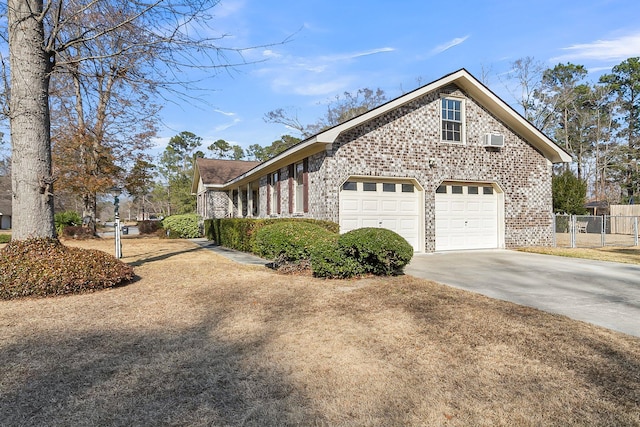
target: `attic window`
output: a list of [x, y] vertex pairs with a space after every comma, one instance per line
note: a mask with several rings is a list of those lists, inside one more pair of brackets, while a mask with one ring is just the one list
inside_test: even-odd
[[463, 111], [463, 100], [455, 98], [442, 98], [441, 118], [442, 130], [441, 137], [442, 141], [461, 143], [463, 142], [463, 120], [464, 116]]

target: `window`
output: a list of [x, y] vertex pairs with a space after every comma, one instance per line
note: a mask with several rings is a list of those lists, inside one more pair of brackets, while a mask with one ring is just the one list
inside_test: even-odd
[[476, 186], [469, 186], [468, 189], [468, 194], [477, 195], [478, 193], [478, 187]]
[[486, 195], [492, 195], [493, 193], [493, 188], [491, 187], [483, 187], [483, 194]]
[[442, 141], [458, 142], [462, 142], [463, 122], [463, 113], [462, 109], [463, 103], [462, 99], [442, 98], [442, 111], [441, 115], [442, 123]]
[[392, 183], [383, 183], [383, 192], [396, 192], [396, 184]]
[[453, 185], [452, 188], [452, 194], [463, 194], [463, 187], [461, 186]]
[[295, 196], [295, 212], [299, 213], [303, 212], [304, 204], [304, 162], [299, 162], [294, 165]]
[[445, 185], [441, 185], [436, 189], [436, 193], [441, 194], [446, 194], [447, 192], [447, 186]]
[[377, 191], [377, 186], [375, 182], [364, 182], [363, 185], [363, 191], [370, 191], [374, 192]]
[[402, 184], [402, 192], [407, 193], [413, 193], [414, 191], [414, 185], [412, 184]]
[[346, 191], [356, 191], [357, 189], [357, 182], [352, 181], [348, 181], [343, 184], [342, 189]]

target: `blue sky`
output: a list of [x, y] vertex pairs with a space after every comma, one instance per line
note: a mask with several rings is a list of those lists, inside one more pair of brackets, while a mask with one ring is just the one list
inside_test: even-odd
[[529, 55], [549, 67], [568, 62], [584, 65], [594, 80], [628, 57], [640, 56], [640, 3], [636, 0], [566, 1], [473, 1], [441, 2], [404, 0], [388, 1], [282, 0], [223, 0], [213, 9], [214, 19], [209, 25], [221, 34], [228, 34], [220, 43], [226, 47], [247, 47], [275, 43], [288, 38], [288, 42], [244, 51], [244, 58], [253, 64], [240, 66], [229, 72], [221, 72], [201, 84], [210, 90], [199, 95], [207, 102], [185, 102], [167, 103], [163, 109], [158, 149], [163, 149], [170, 137], [185, 130], [202, 137], [206, 146], [219, 138], [246, 148], [252, 144], [268, 145], [283, 134], [295, 134], [281, 125], [264, 123], [263, 116], [269, 111], [279, 108], [288, 108], [295, 112], [302, 123], [312, 123], [324, 114], [327, 103], [345, 91], [353, 92], [361, 88], [384, 89], [388, 100], [463, 67], [479, 78], [485, 77], [485, 83], [508, 103], [515, 106], [515, 99], [510, 95], [508, 73], [514, 61]]

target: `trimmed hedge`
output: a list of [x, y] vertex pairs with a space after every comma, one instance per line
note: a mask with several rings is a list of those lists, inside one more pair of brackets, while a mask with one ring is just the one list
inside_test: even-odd
[[413, 255], [413, 247], [402, 237], [396, 233], [390, 230], [382, 228], [360, 228], [341, 235], [338, 241], [338, 245], [342, 253], [346, 256], [355, 260], [364, 267], [365, 271], [377, 275], [387, 275], [400, 274], [405, 266], [409, 263]]
[[275, 260], [275, 264], [280, 264], [294, 262], [299, 262], [303, 260], [309, 260], [314, 247], [321, 244], [334, 245], [337, 240], [337, 234], [333, 233], [318, 225], [306, 222], [280, 222], [274, 224], [268, 225], [261, 228], [256, 232], [254, 245], [256, 253], [260, 256], [268, 259]]
[[333, 233], [338, 233], [339, 228], [338, 224], [330, 221], [326, 221], [303, 218], [274, 218], [260, 219], [238, 218], [227, 218], [225, 219], [209, 219], [204, 221], [204, 232], [206, 238], [213, 241], [222, 246], [246, 252], [257, 253], [255, 246], [255, 234], [262, 228], [274, 224], [287, 222], [292, 223], [308, 223], [317, 225]]
[[196, 214], [184, 214], [182, 215], [174, 215], [167, 217], [162, 220], [162, 227], [167, 231], [166, 236], [170, 238], [194, 238], [201, 237], [201, 233], [199, 224], [200, 222], [200, 217]]
[[345, 255], [338, 244], [338, 235], [335, 235], [335, 240], [328, 242], [320, 242], [314, 245], [311, 251], [310, 262], [312, 271], [314, 276], [331, 279], [339, 279], [350, 278], [363, 275], [366, 272], [364, 266], [354, 259]]
[[133, 268], [105, 252], [64, 246], [58, 239], [42, 239], [38, 238], [11, 242], [0, 251], [0, 299], [9, 299], [32, 296], [39, 297], [90, 292], [111, 287], [130, 281], [134, 277]]

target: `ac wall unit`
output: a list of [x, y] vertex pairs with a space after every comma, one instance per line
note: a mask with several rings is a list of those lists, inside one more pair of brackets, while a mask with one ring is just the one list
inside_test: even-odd
[[487, 147], [494, 147], [499, 148], [504, 146], [504, 135], [495, 133], [488, 133], [484, 135], [484, 146]]

